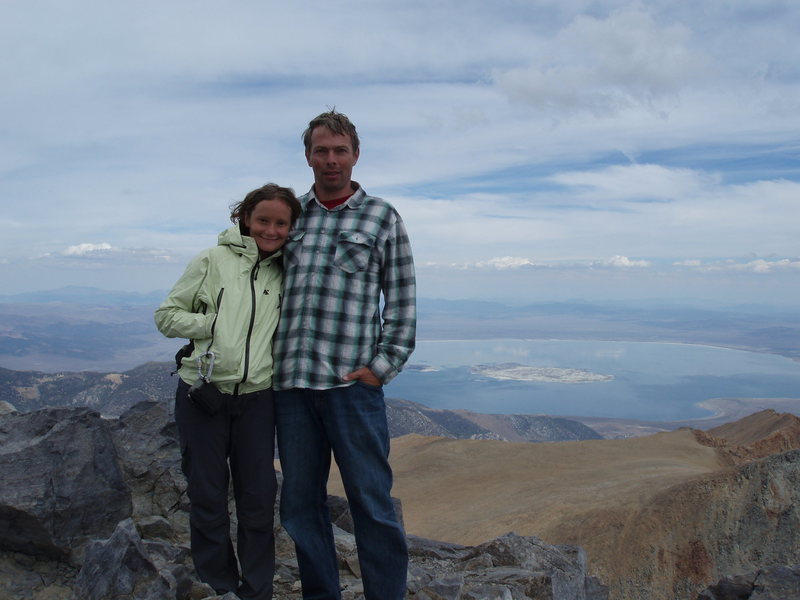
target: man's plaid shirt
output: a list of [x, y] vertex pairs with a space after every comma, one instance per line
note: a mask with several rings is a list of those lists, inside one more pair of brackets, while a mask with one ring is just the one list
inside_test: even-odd
[[[379, 198], [368, 196], [360, 186], [346, 203], [328, 212], [315, 198], [313, 190], [299, 199], [304, 209], [283, 250], [285, 259], [284, 292], [280, 319], [274, 346], [275, 371], [272, 384], [276, 390], [295, 388], [328, 389], [352, 384], [342, 380], [344, 375], [366, 365], [386, 384], [400, 371], [415, 347], [416, 313], [416, 292], [414, 266], [409, 240], [400, 216], [390, 204]], [[381, 313], [381, 292], [384, 300]]]

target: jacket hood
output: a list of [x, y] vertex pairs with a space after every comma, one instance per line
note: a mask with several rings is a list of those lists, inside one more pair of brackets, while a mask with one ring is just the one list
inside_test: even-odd
[[[256, 260], [259, 258], [259, 251], [256, 242], [252, 237], [242, 234], [237, 223], [222, 232], [218, 236], [218, 245], [223, 246], [227, 246], [233, 251], [240, 255], [248, 256]], [[271, 258], [279, 257], [282, 253], [280, 249], [271, 255]]]
[[249, 245], [252, 245], [255, 249], [255, 242], [251, 237], [242, 235], [238, 224], [235, 224], [223, 231], [218, 236], [218, 245], [226, 245], [241, 248], [245, 248]]

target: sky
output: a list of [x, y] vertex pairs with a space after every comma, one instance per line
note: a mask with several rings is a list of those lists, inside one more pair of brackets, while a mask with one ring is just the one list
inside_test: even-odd
[[301, 134], [311, 118], [333, 107], [349, 116], [358, 128], [362, 152], [352, 175], [369, 193], [389, 200], [401, 213], [414, 247], [420, 297], [499, 300], [511, 303], [570, 300], [657, 301], [698, 304], [739, 303], [797, 306], [800, 295], [800, 4], [791, 0], [628, 1], [624, 0], [365, 1], [317, 2], [162, 0], [115, 1], [3, 0], [0, 9], [0, 295], [79, 285], [131, 292], [168, 291], [193, 255], [216, 242], [217, 233], [229, 226], [229, 205], [268, 181], [307, 192], [313, 179], [303, 154]]

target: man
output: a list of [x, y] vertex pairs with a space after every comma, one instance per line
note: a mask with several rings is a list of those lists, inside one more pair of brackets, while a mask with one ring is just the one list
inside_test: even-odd
[[366, 600], [399, 600], [405, 596], [408, 557], [404, 531], [398, 521], [391, 498], [392, 474], [388, 461], [389, 439], [382, 386], [398, 374], [414, 348], [416, 323], [415, 276], [409, 241], [402, 220], [393, 207], [382, 199], [370, 196], [350, 177], [359, 157], [359, 140], [355, 128], [346, 116], [333, 110], [312, 120], [303, 135], [306, 159], [314, 174], [313, 189], [300, 199], [304, 211], [285, 246], [285, 290], [275, 348], [276, 425], [283, 476], [280, 520], [295, 542], [305, 600], [340, 600], [338, 566], [327, 505], [327, 485], [332, 451], [340, 471], [352, 515]]

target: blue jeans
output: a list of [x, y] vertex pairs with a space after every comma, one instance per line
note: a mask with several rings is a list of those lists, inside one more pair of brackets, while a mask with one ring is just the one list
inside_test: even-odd
[[339, 468], [352, 516], [366, 600], [400, 600], [405, 597], [408, 555], [404, 531], [397, 519], [391, 497], [392, 473], [388, 462], [389, 436], [382, 388], [357, 383], [349, 387], [325, 390], [293, 389], [275, 393], [278, 445], [283, 475], [280, 512], [282, 524], [295, 542], [304, 600], [340, 600], [338, 565], [327, 502], [327, 487], [332, 451]]

